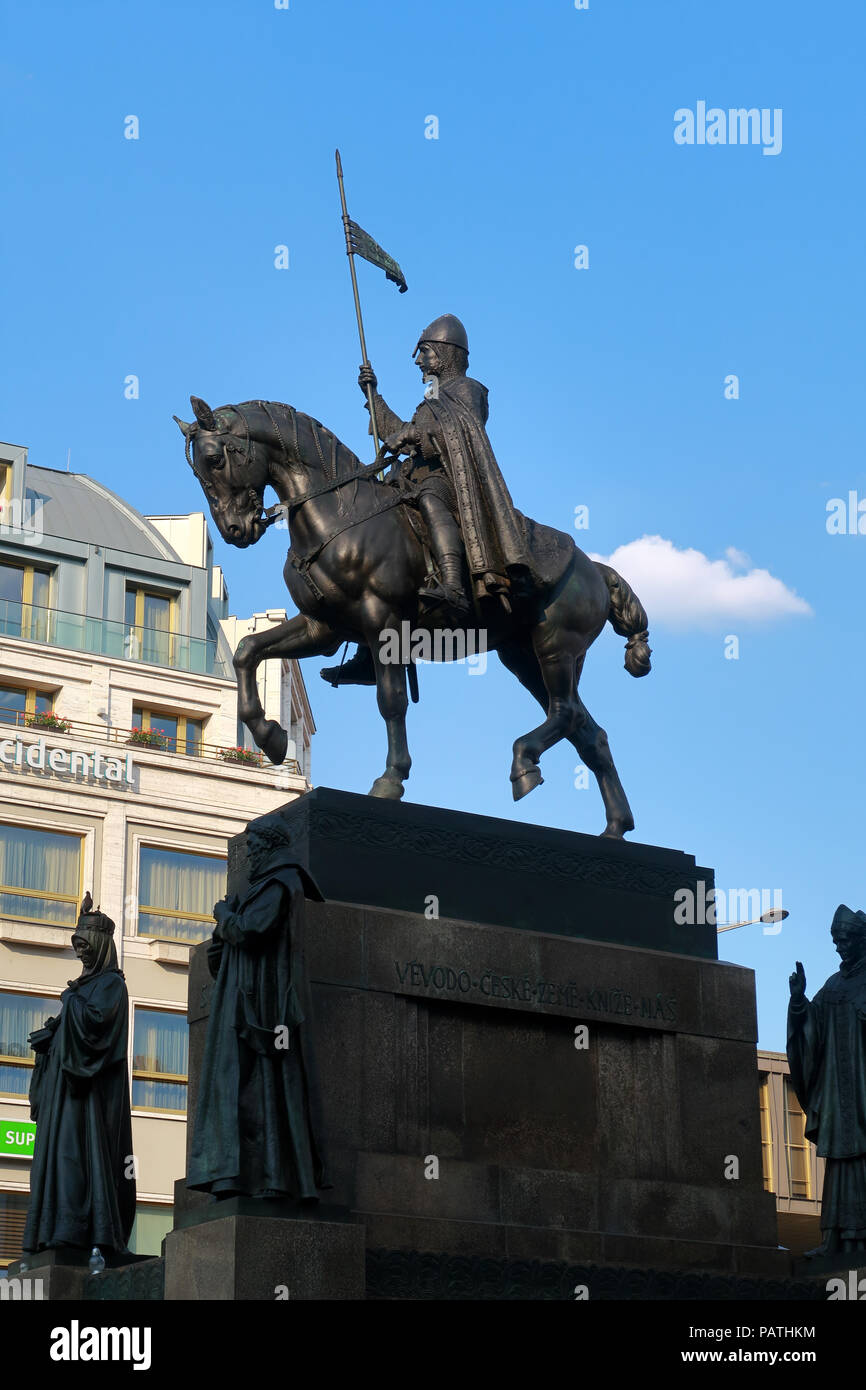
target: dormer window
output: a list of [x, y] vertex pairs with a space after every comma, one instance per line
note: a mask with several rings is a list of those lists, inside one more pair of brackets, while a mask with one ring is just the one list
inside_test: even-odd
[[0, 634], [37, 641], [46, 641], [48, 633], [50, 582], [50, 572], [33, 566], [2, 561], [0, 565]]
[[125, 655], [132, 659], [165, 666], [173, 665], [173, 650], [177, 629], [176, 613], [177, 607], [177, 595], [137, 586], [127, 586], [125, 604]]

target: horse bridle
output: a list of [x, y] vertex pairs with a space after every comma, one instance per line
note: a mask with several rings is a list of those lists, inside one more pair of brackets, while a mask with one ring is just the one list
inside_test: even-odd
[[[309, 489], [289, 502], [278, 502], [265, 509], [262, 499], [253, 486], [248, 487], [248, 496], [259, 511], [258, 522], [265, 529], [274, 524], [285, 514], [287, 522], [293, 513], [308, 501], [338, 490], [351, 483], [367, 479], [381, 473], [385, 463], [384, 454], [385, 446], [381, 445], [372, 463], [341, 478], [332, 478], [318, 487]], [[259, 399], [250, 403], [261, 408], [267, 416], [282, 450], [283, 459], [288, 468], [300, 464], [297, 412], [290, 404], [284, 407], [290, 411], [294, 440], [294, 457], [290, 451], [268, 402]], [[219, 431], [225, 438], [222, 447], [226, 463], [228, 451], [241, 455], [241, 466], [249, 465], [252, 444], [248, 421], [244, 412], [238, 405], [229, 407], [241, 420], [245, 431], [239, 444], [231, 431]], [[348, 521], [324, 541], [316, 550], [316, 555], [339, 534], [366, 519], [388, 509], [403, 499], [396, 495], [368, 514]], [[196, 472], [191, 455], [191, 443], [201, 427], [197, 421], [185, 437], [185, 456], [190, 467]], [[323, 471], [327, 471], [318, 431], [314, 421], [312, 433]], [[332, 472], [336, 472], [336, 437], [332, 435]], [[312, 557], [306, 557], [306, 564], [312, 563]]]

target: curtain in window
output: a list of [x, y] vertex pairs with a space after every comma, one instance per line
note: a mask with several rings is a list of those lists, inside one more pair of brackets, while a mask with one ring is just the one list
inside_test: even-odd
[[34, 570], [32, 580], [32, 606], [29, 613], [29, 620], [27, 625], [28, 635], [31, 640], [42, 641], [48, 641], [49, 609], [50, 575], [44, 571]]
[[186, 1110], [186, 1086], [180, 1083], [135, 1078], [135, 1072], [162, 1072], [186, 1077], [188, 1068], [188, 1028], [185, 1016], [158, 1011], [135, 1008], [133, 1059], [133, 1105], [138, 1108]]
[[[0, 830], [0, 914], [74, 927], [77, 917], [77, 899], [80, 883], [81, 839], [76, 836], [56, 834], [17, 826], [1, 825]], [[27, 895], [27, 889], [70, 896], [74, 901], [65, 903]], [[8, 889], [26, 890], [15, 894]]]
[[[197, 854], [144, 847], [140, 850], [139, 914], [139, 933], [199, 941], [208, 938], [213, 930], [212, 911], [214, 903], [225, 895], [227, 861]], [[202, 923], [170, 915], [177, 912], [198, 914], [208, 920]]]
[[[27, 1042], [30, 1033], [42, 1027], [48, 1017], [57, 1016], [61, 1007], [59, 999], [33, 995], [0, 993], [0, 1054], [31, 1061], [35, 1058]], [[31, 1071], [29, 1067], [1, 1064], [0, 1069], [0, 1093], [26, 1096], [29, 1089]]]
[[13, 636], [20, 636], [22, 624], [22, 608], [24, 573], [24, 568], [4, 564], [0, 564], [0, 633]]
[[171, 605], [168, 598], [145, 593], [143, 603], [143, 661], [159, 664], [170, 664], [170, 639], [169, 632]]

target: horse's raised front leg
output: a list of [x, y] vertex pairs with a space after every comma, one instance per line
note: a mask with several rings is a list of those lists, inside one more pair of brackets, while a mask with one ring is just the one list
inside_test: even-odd
[[369, 795], [387, 799], [400, 799], [404, 792], [403, 783], [410, 773], [411, 764], [406, 731], [406, 716], [408, 705], [406, 667], [397, 663], [383, 662], [377, 643], [371, 642], [376, 678], [378, 709], [386, 722], [388, 742], [386, 771], [374, 781]]
[[338, 648], [342, 639], [326, 624], [302, 614], [273, 627], [243, 638], [234, 655], [233, 662], [237, 678], [238, 694], [238, 716], [250, 731], [257, 745], [273, 764], [281, 764], [285, 759], [288, 742], [288, 732], [277, 722], [267, 719], [258, 694], [256, 672], [261, 661], [273, 658], [299, 659], [307, 656], [332, 655]]

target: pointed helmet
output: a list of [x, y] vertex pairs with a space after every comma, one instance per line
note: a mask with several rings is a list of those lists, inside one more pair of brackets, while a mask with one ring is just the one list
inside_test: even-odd
[[449, 344], [460, 347], [468, 352], [469, 348], [467, 335], [464, 325], [455, 315], [447, 314], [434, 320], [421, 334], [414, 350], [413, 357], [423, 343], [436, 343]]

